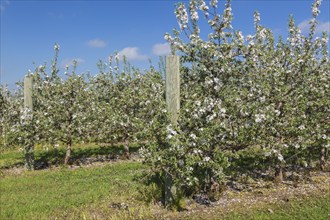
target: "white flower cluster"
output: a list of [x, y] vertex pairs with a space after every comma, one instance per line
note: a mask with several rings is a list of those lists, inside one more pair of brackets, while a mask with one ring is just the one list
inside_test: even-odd
[[255, 122], [257, 123], [261, 123], [262, 122], [266, 119], [266, 115], [264, 114], [255, 114]]
[[318, 16], [320, 12], [319, 8], [321, 4], [321, 0], [317, 0], [313, 3], [312, 8], [312, 13], [313, 17], [317, 17]]
[[210, 9], [209, 8], [206, 4], [204, 0], [201, 0], [200, 3], [199, 9], [204, 12], [206, 12]]
[[23, 108], [21, 114], [21, 121], [23, 125], [28, 125], [28, 123], [30, 123], [32, 119], [33, 116], [32, 111], [30, 108]]
[[260, 21], [260, 14], [257, 10], [254, 14], [254, 25], [257, 26]]
[[228, 28], [232, 28], [231, 23], [233, 17], [231, 5], [229, 4], [228, 4], [224, 11], [222, 19], [222, 24], [223, 28], [222, 26], [223, 29]]
[[207, 156], [203, 158], [204, 163], [205, 162], [209, 162], [211, 159], [211, 158]]
[[172, 139], [176, 134], [177, 136], [177, 132], [172, 128], [172, 125], [168, 125], [166, 128], [167, 133], [167, 137], [165, 138], [170, 139]]
[[187, 26], [188, 24], [188, 15], [185, 5], [183, 3], [179, 3], [179, 4], [175, 11], [176, 17], [181, 30], [183, 30], [189, 26]]
[[197, 9], [196, 7], [196, 3], [195, 1], [191, 1], [189, 6], [190, 16], [192, 20], [193, 21], [197, 21], [199, 18], [198, 13], [196, 9]]
[[57, 51], [60, 49], [60, 45], [59, 44], [55, 44], [54, 46], [54, 50]]
[[217, 8], [218, 2], [218, 0], [211, 0], [210, 3], [211, 6]]

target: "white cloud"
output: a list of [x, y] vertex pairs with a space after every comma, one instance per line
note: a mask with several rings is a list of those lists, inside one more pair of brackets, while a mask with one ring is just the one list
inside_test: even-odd
[[320, 22], [317, 27], [316, 30], [317, 33], [327, 32], [328, 34], [330, 31], [330, 21], [326, 22]]
[[85, 60], [81, 58], [76, 58], [72, 59], [68, 59], [62, 60], [60, 65], [62, 68], [66, 68], [66, 66], [73, 66], [73, 62], [76, 61], [78, 66], [80, 64], [81, 64], [85, 62]]
[[164, 43], [162, 44], [156, 44], [154, 45], [152, 50], [153, 54], [158, 55], [156, 56], [160, 56], [167, 55], [171, 53], [171, 49], [169, 44], [168, 43]]
[[106, 47], [107, 43], [104, 41], [100, 39], [91, 39], [93, 40], [89, 40], [87, 43], [88, 46], [94, 48], [101, 48]]
[[138, 48], [136, 47], [127, 47], [118, 52], [119, 55], [119, 58], [122, 60], [124, 56], [125, 56], [128, 61], [137, 60], [146, 60], [148, 57], [145, 55], [139, 54]]
[[[316, 29], [316, 34], [321, 34], [323, 32], [328, 32], [329, 34], [330, 30], [330, 21], [325, 22], [319, 21], [318, 22]], [[303, 33], [308, 33], [309, 31], [310, 26], [309, 21], [311, 20], [305, 20], [300, 23], [299, 24], [298, 26], [302, 32]]]
[[308, 32], [310, 26], [309, 21], [310, 20], [306, 20], [302, 21], [300, 24], [299, 22], [298, 28], [303, 32]]

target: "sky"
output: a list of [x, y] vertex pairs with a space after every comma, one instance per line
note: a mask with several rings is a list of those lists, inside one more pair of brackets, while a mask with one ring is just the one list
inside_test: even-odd
[[[0, 51], [0, 79], [1, 85], [7, 85], [11, 88], [27, 74], [29, 70], [34, 70], [37, 66], [45, 64], [49, 67], [54, 56], [54, 44], [58, 43], [60, 47], [58, 66], [63, 73], [66, 65], [71, 66], [74, 59], [78, 62], [77, 73], [89, 72], [94, 75], [98, 72], [97, 65], [99, 60], [107, 61], [109, 56], [116, 51], [125, 56], [132, 65], [142, 70], [149, 67], [149, 58], [157, 68], [160, 55], [164, 56], [169, 53], [169, 48], [164, 39], [165, 32], [172, 33], [172, 28], [179, 28], [174, 14], [175, 4], [181, 0], [140, 0], [132, 1], [124, 0], [120, 1], [106, 0], [101, 1], [83, 0], [52, 1], [48, 0], [1, 0], [0, 9]], [[253, 11], [258, 10], [261, 15], [261, 24], [271, 29], [275, 36], [286, 36], [288, 19], [290, 14], [294, 16], [296, 24], [300, 27], [303, 33], [308, 33], [308, 21], [311, 17], [311, 9], [312, 0], [233, 0], [232, 7], [234, 16], [233, 27], [242, 31], [244, 35], [253, 34]], [[330, 0], [323, 0], [321, 7], [321, 12], [318, 18], [319, 27], [316, 31], [319, 36], [323, 30], [329, 33], [330, 25]], [[225, 0], [219, 0], [219, 11], [223, 11]], [[208, 30], [205, 23], [201, 23], [201, 33], [208, 34], [204, 31]], [[181, 1], [188, 5], [190, 1]]]

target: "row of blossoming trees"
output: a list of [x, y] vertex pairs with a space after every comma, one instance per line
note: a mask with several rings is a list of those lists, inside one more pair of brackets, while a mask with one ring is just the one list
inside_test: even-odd
[[[32, 94], [33, 110], [23, 107], [23, 83], [18, 83], [19, 88], [14, 95], [2, 88], [1, 95], [2, 107], [1, 113], [2, 127], [1, 125], [3, 143], [8, 146], [27, 146], [39, 144], [54, 146], [61, 144], [66, 145], [66, 156], [64, 160], [65, 165], [69, 162], [73, 143], [84, 142], [103, 143], [134, 142], [138, 140], [147, 140], [150, 136], [150, 130], [160, 109], [163, 105], [164, 84], [161, 73], [157, 72], [152, 68], [144, 74], [140, 73], [138, 69], [125, 67], [124, 71], [119, 71], [118, 62], [118, 55], [115, 56], [115, 64], [112, 63], [112, 56], [107, 64], [100, 60], [99, 67], [100, 73], [94, 76], [86, 74], [76, 74], [76, 62], [71, 70], [67, 67], [64, 77], [60, 76], [57, 64], [59, 46], [55, 44], [55, 58], [48, 73], [46, 65], [38, 66], [33, 73], [27, 75], [33, 82]], [[33, 169], [33, 159], [26, 161], [28, 169]], [[25, 152], [32, 150], [25, 147]]]
[[[271, 31], [260, 24], [260, 16], [257, 11], [254, 15], [254, 35], [243, 36], [241, 32], [233, 29], [231, 22], [233, 18], [230, 0], [226, 3], [222, 14], [218, 13], [218, 2], [213, 0], [208, 5], [202, 0], [191, 0], [188, 6], [182, 3], [178, 4], [175, 12], [180, 28], [171, 35], [166, 33], [165, 38], [172, 47], [172, 52], [179, 51], [181, 58], [181, 107], [178, 125], [170, 125], [165, 109], [164, 80], [161, 74], [152, 68], [144, 74], [134, 69], [118, 70], [117, 62], [99, 63], [100, 73], [95, 76], [75, 75], [75, 69], [63, 79], [59, 75], [56, 66], [58, 47], [55, 47], [56, 55], [48, 74], [45, 66], [38, 67], [32, 75], [34, 82], [34, 106], [32, 118], [22, 107], [21, 92], [11, 95], [2, 89], [1, 94], [2, 134], [2, 139], [25, 145], [28, 137], [36, 143], [45, 142], [54, 144], [61, 140], [67, 147], [67, 163], [69, 158], [72, 142], [80, 140], [94, 142], [148, 140], [148, 145], [141, 150], [141, 154], [147, 164], [151, 167], [148, 177], [164, 189], [165, 175], [171, 175], [176, 191], [184, 195], [195, 193], [202, 190], [211, 191], [225, 180], [225, 176], [247, 171], [261, 171], [271, 167], [277, 179], [282, 180], [282, 173], [289, 167], [309, 167], [317, 161], [322, 169], [325, 165], [330, 139], [330, 100], [329, 93], [330, 69], [328, 47], [328, 38], [326, 32], [320, 37], [315, 37], [320, 1], [316, 0], [312, 6], [309, 35], [302, 35], [292, 16], [289, 21], [289, 31], [287, 39], [275, 39]], [[211, 32], [206, 40], [200, 37], [199, 17], [207, 19]], [[30, 118], [33, 124], [24, 122]]]
[[[167, 173], [171, 174], [176, 191], [185, 194], [190, 194], [202, 190], [212, 193], [223, 180], [237, 172], [241, 174], [243, 170], [257, 172], [271, 167], [276, 180], [282, 181], [285, 168], [309, 167], [317, 160], [322, 170], [325, 165], [326, 155], [330, 145], [330, 94], [329, 96], [330, 69], [327, 32], [320, 37], [315, 36], [320, 0], [313, 2], [309, 34], [304, 37], [291, 16], [289, 22], [289, 33], [286, 41], [281, 38], [276, 40], [271, 31], [260, 24], [260, 15], [256, 11], [254, 15], [255, 34], [244, 37], [241, 32], [233, 29], [231, 22], [233, 18], [230, 1], [226, 2], [222, 15], [218, 13], [218, 2], [213, 0], [208, 5], [202, 0], [190, 0], [189, 4], [178, 3], [175, 13], [181, 29], [174, 29], [173, 35], [166, 33], [165, 37], [174, 49], [182, 55], [182, 63], [188, 63], [181, 70], [181, 107], [179, 123], [176, 127], [163, 124], [164, 135], [156, 145], [143, 150], [145, 160], [154, 168], [150, 175], [160, 183], [165, 183]], [[207, 20], [211, 32], [206, 40], [201, 37], [199, 22], [201, 16]]]

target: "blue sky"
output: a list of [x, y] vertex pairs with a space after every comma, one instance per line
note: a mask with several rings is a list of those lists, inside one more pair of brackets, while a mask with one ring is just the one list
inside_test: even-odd
[[[121, 1], [55, 1], [5, 0], [1, 0], [0, 10], [1, 28], [1, 85], [7, 84], [11, 87], [18, 81], [23, 79], [28, 70], [45, 63], [49, 66], [54, 54], [53, 47], [55, 42], [60, 45], [59, 67], [63, 72], [65, 65], [70, 65], [75, 58], [78, 62], [78, 73], [89, 71], [93, 74], [97, 73], [97, 63], [100, 59], [106, 61], [108, 56], [117, 50], [128, 57], [131, 64], [142, 69], [149, 67], [148, 57], [156, 67], [160, 55], [164, 55], [169, 51], [164, 38], [165, 31], [171, 33], [174, 27], [178, 27], [174, 13], [174, 6], [178, 1], [171, 0]], [[296, 22], [302, 28], [303, 34], [308, 28], [308, 20], [311, 16], [310, 8], [313, 0], [233, 0], [234, 28], [242, 30], [244, 35], [253, 34], [253, 11], [258, 10], [261, 15], [261, 24], [272, 29], [276, 36], [286, 35], [288, 18], [289, 14], [293, 14]], [[318, 32], [329, 30], [330, 10], [329, 0], [322, 0], [321, 13], [318, 18], [320, 25]], [[224, 0], [219, 0], [219, 10], [223, 10]]]

